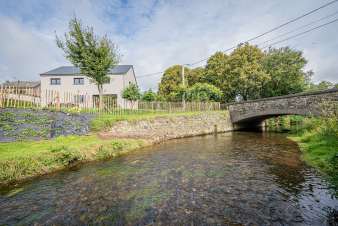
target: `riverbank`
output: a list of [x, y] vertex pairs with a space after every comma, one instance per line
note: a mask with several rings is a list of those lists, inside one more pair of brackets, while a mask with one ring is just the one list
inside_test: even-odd
[[106, 138], [133, 138], [150, 140], [154, 143], [158, 143], [166, 140], [214, 133], [232, 131], [233, 128], [228, 111], [211, 111], [213, 112], [187, 114], [173, 115], [164, 117], [148, 118], [141, 118], [137, 120], [131, 120], [117, 121], [107, 129], [99, 134]]
[[291, 132], [288, 138], [298, 143], [303, 155], [302, 156], [305, 162], [314, 167], [327, 174], [331, 182], [338, 188], [338, 122], [337, 124], [338, 119], [335, 117], [330, 118], [312, 118], [304, 119], [304, 126], [299, 132], [295, 131]]
[[144, 147], [170, 139], [228, 131], [232, 129], [228, 112], [221, 112], [187, 113], [181, 113], [166, 115], [160, 115], [130, 116], [127, 118], [121, 119], [114, 116], [106, 116], [98, 118], [93, 122], [97, 125], [96, 129], [100, 128], [100, 132], [93, 132], [90, 134], [82, 136], [61, 136], [51, 140], [29, 141], [19, 141], [8, 143], [0, 143], [0, 186], [11, 184], [67, 168], [81, 163], [112, 158]]
[[327, 115], [329, 116], [320, 118], [316, 117], [308, 118], [300, 116], [285, 116], [275, 120], [268, 122], [270, 129], [275, 130], [278, 132], [284, 131], [288, 131], [288, 138], [294, 141], [299, 145], [302, 155], [303, 160], [308, 164], [318, 169], [327, 175], [330, 181], [338, 188], [338, 119], [336, 115]]
[[7, 143], [0, 143], [0, 186], [11, 184], [34, 177], [39, 176], [53, 172], [85, 162], [111, 158], [131, 151], [149, 145], [147, 141], [139, 139], [114, 139], [108, 140], [100, 138], [97, 134], [93, 134], [85, 136], [69, 136], [65, 137], [61, 136], [51, 140], [31, 141], [27, 141]]

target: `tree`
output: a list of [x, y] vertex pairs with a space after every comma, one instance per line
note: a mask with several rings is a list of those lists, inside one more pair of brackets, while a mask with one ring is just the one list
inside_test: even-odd
[[170, 93], [165, 97], [166, 101], [177, 102], [182, 101], [183, 97], [184, 94], [186, 96], [187, 91], [187, 87], [185, 87], [181, 84], [177, 86], [176, 90]]
[[190, 87], [197, 83], [202, 82], [202, 79], [205, 73], [205, 69], [202, 67], [199, 67], [189, 70], [186, 77], [187, 81], [188, 87]]
[[277, 49], [274, 48], [270, 49], [266, 52], [262, 62], [263, 67], [266, 73], [270, 76], [270, 80], [266, 82], [263, 88], [262, 97], [267, 97], [285, 95], [304, 91], [308, 85], [308, 82], [312, 73], [310, 72], [304, 72], [304, 68], [307, 62], [307, 61], [303, 56], [301, 51], [297, 51], [293, 50], [288, 47], [285, 47]]
[[321, 82], [317, 84], [311, 83], [308, 89], [308, 91], [317, 91], [329, 89], [333, 88], [338, 85], [337, 84], [335, 85], [332, 83], [328, 81], [321, 81]]
[[222, 98], [223, 94], [221, 90], [213, 85], [206, 83], [197, 83], [195, 84], [187, 90], [187, 99], [190, 101], [202, 101], [200, 102], [207, 101], [216, 101], [218, 102], [222, 100]]
[[219, 88], [220, 88], [224, 95], [224, 100], [228, 102], [234, 101], [235, 97], [235, 87], [233, 87], [231, 83], [230, 72], [230, 66], [228, 62], [229, 58], [225, 53], [221, 52], [217, 52], [209, 58], [206, 66], [204, 75], [202, 77], [201, 82], [211, 84]]
[[[182, 66], [180, 65], [174, 65], [165, 70], [165, 71], [161, 79], [161, 81], [159, 85], [159, 95], [163, 96], [166, 98], [170, 98], [174, 95], [173, 94], [181, 91], [182, 79]], [[188, 68], [185, 68], [185, 75], [188, 75], [190, 71]]]
[[144, 101], [151, 102], [156, 100], [157, 98], [157, 96], [155, 92], [153, 92], [150, 88], [147, 92], [146, 90], [142, 96], [142, 100]]
[[156, 98], [155, 101], [163, 102], [166, 101], [166, 98], [161, 95], [156, 94]]
[[262, 65], [262, 61], [264, 57], [264, 53], [256, 46], [252, 46], [247, 43], [237, 47], [230, 55], [228, 61], [230, 69], [227, 78], [229, 85], [234, 91], [235, 96], [240, 96], [243, 100], [256, 99], [261, 97], [262, 90], [265, 84], [269, 81], [270, 77], [264, 70]]
[[[304, 91], [309, 86], [311, 77], [313, 73], [312, 71], [303, 71], [307, 62], [300, 51], [296, 51], [286, 47], [278, 49], [270, 49], [266, 52], [262, 52], [257, 46], [253, 46], [246, 43], [238, 46], [229, 56], [222, 52], [217, 52], [208, 59], [207, 64], [205, 68], [185, 69], [188, 88], [198, 83], [208, 83], [220, 89], [223, 93], [223, 97], [222, 101], [231, 102], [240, 99], [244, 100], [255, 99], [263, 97], [277, 96]], [[182, 65], [176, 65], [166, 69], [159, 86], [159, 94], [163, 96], [168, 100], [179, 101], [183, 92], [185, 93], [184, 87], [179, 87], [182, 83], [181, 75]]]
[[128, 100], [132, 102], [139, 100], [141, 96], [140, 91], [137, 85], [132, 83], [130, 85], [125, 88], [122, 92], [122, 96], [123, 98]]
[[63, 50], [67, 59], [75, 66], [79, 67], [82, 74], [92, 79], [96, 83], [99, 93], [99, 106], [101, 110], [103, 106], [103, 84], [109, 83], [110, 79], [108, 75], [109, 70], [119, 63], [120, 59], [120, 54], [119, 56], [117, 45], [113, 43], [105, 36], [100, 38], [94, 34], [92, 27], [84, 27], [77, 18], [72, 18], [69, 23], [69, 32], [64, 34], [64, 40], [61, 40], [57, 35], [56, 38], [57, 46]]

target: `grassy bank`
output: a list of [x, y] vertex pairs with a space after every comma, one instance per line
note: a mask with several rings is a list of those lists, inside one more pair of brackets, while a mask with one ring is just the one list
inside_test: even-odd
[[299, 145], [303, 153], [303, 159], [309, 164], [319, 169], [323, 172], [327, 174], [332, 181], [335, 186], [338, 187], [338, 117], [329, 117], [327, 118], [308, 118], [304, 119], [304, 125], [302, 129], [298, 132], [294, 131], [289, 135], [289, 138], [297, 142]]
[[158, 117], [173, 117], [181, 115], [188, 115], [201, 114], [197, 112], [191, 112], [175, 113], [143, 112], [145, 113], [119, 115], [105, 114], [98, 116], [91, 121], [91, 125], [92, 134], [85, 136], [61, 136], [51, 140], [29, 141], [19, 141], [7, 143], [0, 143], [0, 186], [56, 171], [80, 163], [89, 161], [105, 159], [117, 156], [130, 151], [149, 145], [150, 141], [139, 139], [108, 139], [100, 138], [95, 132], [104, 130], [110, 128], [115, 122], [123, 120], [132, 121], [150, 119]]
[[106, 140], [99, 138], [96, 134], [85, 136], [75, 136], [59, 137], [52, 140], [32, 141], [28, 141], [8, 143], [0, 143], [0, 185], [8, 184], [13, 182], [48, 173], [82, 162], [104, 159], [116, 156], [139, 148], [147, 145], [147, 142], [143, 140], [129, 139], [118, 139]]
[[293, 140], [298, 143], [302, 152], [302, 156], [305, 162], [325, 173], [335, 186], [338, 187], [338, 122], [337, 105], [334, 110], [330, 110], [330, 114], [326, 113], [324, 117], [307, 117], [309, 118], [298, 116], [286, 116], [276, 120], [274, 122], [270, 121], [270, 129], [274, 128], [278, 131], [288, 131], [288, 138]]

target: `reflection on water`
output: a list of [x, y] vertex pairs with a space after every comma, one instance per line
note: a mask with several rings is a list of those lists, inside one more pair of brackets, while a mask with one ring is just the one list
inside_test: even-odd
[[279, 134], [259, 133], [227, 133], [216, 136], [197, 137], [170, 141], [163, 144], [152, 147], [109, 161], [86, 165], [83, 167], [34, 181], [23, 186], [9, 191], [0, 196], [0, 225], [4, 224], [71, 225], [87, 224], [108, 225], [238, 225], [333, 225], [338, 216], [338, 200], [334, 189], [315, 171], [302, 162], [296, 145]]

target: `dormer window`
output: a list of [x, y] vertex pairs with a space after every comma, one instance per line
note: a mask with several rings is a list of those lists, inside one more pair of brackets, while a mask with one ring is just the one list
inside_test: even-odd
[[84, 85], [84, 78], [74, 78], [74, 85]]

